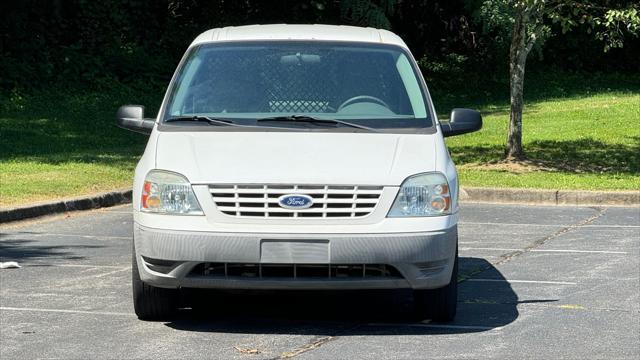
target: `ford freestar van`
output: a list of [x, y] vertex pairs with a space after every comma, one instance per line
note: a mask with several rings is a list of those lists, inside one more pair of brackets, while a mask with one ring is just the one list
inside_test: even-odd
[[145, 151], [136, 169], [133, 191], [134, 235], [133, 268], [133, 297], [136, 315], [143, 320], [167, 317], [177, 307], [179, 291], [185, 288], [233, 289], [413, 289], [416, 315], [445, 322], [455, 317], [457, 294], [457, 264], [458, 178], [443, 137], [479, 130], [482, 122], [479, 112], [455, 108], [448, 122], [438, 120], [424, 80], [404, 41], [389, 31], [368, 28], [316, 25], [259, 25], [215, 29], [204, 32], [189, 46], [168, 88], [157, 118], [146, 119], [143, 106], [125, 105], [118, 110], [118, 126], [151, 135]]

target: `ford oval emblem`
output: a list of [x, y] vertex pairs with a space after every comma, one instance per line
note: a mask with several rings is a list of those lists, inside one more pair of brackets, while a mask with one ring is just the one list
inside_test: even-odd
[[296, 194], [288, 194], [282, 196], [278, 198], [278, 202], [281, 207], [287, 209], [298, 210], [310, 208], [313, 204], [313, 200], [310, 196], [306, 195]]

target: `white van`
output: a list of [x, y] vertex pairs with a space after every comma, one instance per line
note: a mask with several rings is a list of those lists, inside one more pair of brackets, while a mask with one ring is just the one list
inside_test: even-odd
[[457, 258], [458, 182], [456, 170], [445, 145], [443, 137], [475, 131], [483, 125], [478, 111], [454, 109], [448, 122], [438, 120], [423, 78], [405, 43], [390, 31], [367, 28], [319, 25], [256, 25], [208, 30], [196, 38], [187, 50], [169, 86], [157, 118], [145, 119], [143, 106], [122, 106], [117, 113], [119, 127], [150, 134], [148, 145], [136, 169], [133, 190], [134, 236], [133, 267], [133, 297], [136, 313], [140, 319], [166, 318], [177, 308], [180, 288], [234, 289], [413, 289], [417, 316], [446, 322], [455, 316], [457, 295]]

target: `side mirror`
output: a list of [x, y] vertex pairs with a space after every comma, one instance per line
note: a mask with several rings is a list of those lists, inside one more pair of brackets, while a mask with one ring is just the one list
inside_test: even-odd
[[482, 128], [482, 117], [480, 113], [474, 110], [461, 108], [457, 108], [452, 110], [449, 121], [444, 121], [440, 123], [445, 137], [458, 135], [477, 131]]
[[151, 133], [155, 123], [155, 119], [148, 118], [144, 118], [144, 106], [136, 105], [124, 105], [119, 108], [116, 114], [117, 121], [117, 125], [122, 128], [125, 129], [144, 134], [149, 134]]

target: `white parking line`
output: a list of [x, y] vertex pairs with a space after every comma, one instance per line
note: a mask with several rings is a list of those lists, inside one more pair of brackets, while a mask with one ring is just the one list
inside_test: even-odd
[[614, 227], [625, 228], [640, 228], [640, 225], [613, 225], [599, 224], [597, 225], [584, 225], [581, 227], [606, 228]]
[[586, 253], [607, 254], [628, 254], [628, 252], [622, 251], [612, 251], [590, 250], [582, 250], [562, 249], [534, 249], [529, 251], [534, 252], [547, 252], [568, 253]]
[[20, 232], [15, 233], [5, 233], [4, 236], [31, 236], [40, 237], [45, 236], [68, 237], [76, 237], [92, 239], [111, 239], [126, 240], [130, 240], [133, 238], [131, 237], [100, 235], [95, 235], [73, 234], [51, 233], [36, 233]]
[[125, 267], [120, 269], [111, 271], [106, 273], [94, 275], [94, 276], [91, 277], [98, 278], [108, 276], [117, 273], [130, 270], [132, 268], [130, 267]]
[[[625, 255], [630, 253], [623, 251], [616, 251], [594, 250], [584, 250], [562, 249], [532, 249], [527, 252], [536, 252], [543, 253], [547, 252], [552, 253], [583, 253], [606, 254], [621, 254]], [[485, 250], [490, 251], [524, 251], [523, 249], [511, 248], [497, 248], [475, 247], [460, 247], [459, 250], [462, 251]], [[460, 244], [464, 244], [464, 242], [460, 242]]]
[[[571, 225], [565, 224], [538, 224], [516, 223], [508, 223], [486, 222], [459, 222], [460, 225], [466, 225], [501, 226], [534, 227], [565, 227]], [[598, 224], [594, 225], [583, 225], [579, 227], [600, 228], [640, 228], [640, 225], [618, 225], [614, 224], [610, 225], [604, 224]]]
[[0, 307], [0, 311], [13, 311], [36, 312], [64, 313], [81, 314], [99, 315], [116, 316], [135, 316], [131, 313], [111, 312], [95, 311], [71, 310], [65, 309], [53, 309], [31, 308], [27, 308], [5, 307]]
[[[475, 247], [459, 247], [459, 251], [469, 251], [478, 250], [497, 251], [523, 251], [522, 249], [510, 248], [495, 248]], [[459, 242], [459, 244], [463, 244], [463, 242]]]
[[395, 323], [368, 323], [367, 326], [390, 326], [395, 327], [402, 326], [413, 327], [432, 328], [436, 328], [466, 330], [481, 330], [485, 331], [490, 330], [498, 330], [503, 327], [478, 326], [468, 325], [452, 325], [442, 324], [408, 323], [400, 323], [402, 324]]
[[565, 227], [569, 225], [565, 224], [535, 224], [513, 223], [507, 223], [487, 222], [458, 222], [459, 225], [466, 225], [499, 226], [516, 226], [520, 227], [524, 226], [531, 227]]
[[[50, 267], [48, 266], [55, 267], [67, 267], [90, 268], [95, 268], [100, 269], [98, 268], [113, 269], [123, 269], [123, 266], [107, 265], [102, 265], [80, 264], [51, 264], [41, 263], [43, 264], [32, 263], [31, 264], [27, 263], [22, 265], [29, 267], [29, 266], [40, 267], [45, 266]], [[131, 267], [127, 267], [128, 270]]]
[[577, 283], [573, 282], [551, 281], [526, 280], [499, 279], [490, 279], [474, 278], [465, 280], [471, 282], [497, 282], [520, 283], [526, 283], [543, 284], [566, 285], [577, 285]]

